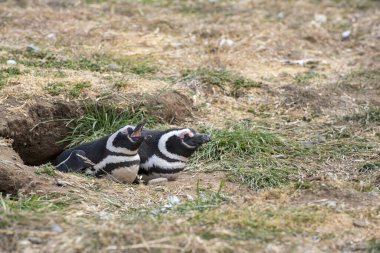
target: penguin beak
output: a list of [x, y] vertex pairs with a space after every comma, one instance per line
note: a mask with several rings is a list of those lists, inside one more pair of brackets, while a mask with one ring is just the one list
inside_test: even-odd
[[141, 137], [141, 133], [144, 125], [145, 125], [146, 121], [146, 119], [144, 119], [139, 123], [137, 124], [131, 135], [131, 137]]
[[209, 135], [205, 134], [199, 134], [199, 138], [201, 139], [202, 143], [206, 143], [210, 141], [211, 141], [211, 139]]

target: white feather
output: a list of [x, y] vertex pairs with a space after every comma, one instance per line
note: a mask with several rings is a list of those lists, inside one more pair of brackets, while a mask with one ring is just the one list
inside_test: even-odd
[[154, 155], [148, 159], [145, 163], [141, 163], [140, 165], [140, 169], [141, 168], [148, 170], [154, 166], [165, 169], [180, 169], [185, 167], [185, 163], [181, 161], [175, 162], [170, 162], [155, 155]]
[[97, 171], [100, 169], [104, 168], [107, 164], [112, 164], [126, 162], [131, 162], [136, 161], [137, 163], [140, 159], [139, 155], [137, 154], [133, 156], [114, 156], [110, 155], [105, 158], [100, 162], [96, 164], [93, 168]]

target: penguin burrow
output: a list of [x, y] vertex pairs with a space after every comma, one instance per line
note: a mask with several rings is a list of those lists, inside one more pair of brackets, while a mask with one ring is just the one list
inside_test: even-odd
[[143, 127], [146, 121], [142, 120], [137, 126], [125, 126], [113, 134], [66, 150], [58, 156], [54, 163], [57, 169], [63, 172], [82, 172], [99, 177], [104, 176], [108, 177], [116, 181], [124, 183], [132, 183], [137, 177], [140, 162], [139, 149], [145, 137], [142, 134]]
[[206, 134], [201, 134], [190, 128], [175, 128], [162, 131], [144, 129], [142, 132], [142, 136], [146, 138], [141, 145], [139, 150], [140, 160], [140, 164], [139, 175], [141, 175], [143, 181], [147, 182], [152, 179], [163, 177], [169, 180], [175, 180], [183, 169], [184, 170], [186, 162], [189, 158], [202, 144], [210, 141], [210, 136]]

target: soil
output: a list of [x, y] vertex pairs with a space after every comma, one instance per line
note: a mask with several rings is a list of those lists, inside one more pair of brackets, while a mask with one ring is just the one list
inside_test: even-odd
[[12, 147], [21, 157], [25, 164], [30, 165], [40, 165], [48, 162], [54, 160], [57, 155], [62, 152], [67, 143], [59, 143], [69, 132], [64, 120], [68, 120], [78, 115], [78, 107], [77, 103], [61, 101], [50, 101], [40, 98], [26, 104], [22, 104], [12, 99], [7, 99], [2, 103], [3, 108], [14, 108], [15, 103], [21, 104], [18, 111], [12, 110], [4, 110], [0, 112], [0, 137], [9, 138], [13, 139]]
[[53, 178], [47, 176], [43, 176], [35, 174], [35, 168], [24, 165], [23, 161], [17, 153], [10, 147], [11, 141], [1, 138], [0, 139], [0, 191], [4, 194], [9, 194], [13, 195], [22, 194], [29, 194], [34, 193], [43, 194], [55, 192], [60, 191], [61, 187], [58, 186]]

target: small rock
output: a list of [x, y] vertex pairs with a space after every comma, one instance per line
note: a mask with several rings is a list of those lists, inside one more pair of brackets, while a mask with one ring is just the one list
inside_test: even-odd
[[275, 154], [277, 155], [272, 155], [273, 158], [284, 159], [285, 159], [288, 157], [284, 154]]
[[45, 36], [47, 37], [45, 38], [50, 39], [55, 39], [56, 37], [57, 36], [53, 33], [51, 33]]
[[119, 65], [115, 63], [110, 63], [112, 64], [108, 64], [107, 67], [107, 68], [111, 70], [115, 70], [120, 69], [120, 66]]
[[28, 240], [21, 240], [17, 243], [22, 246], [27, 246], [31, 244], [32, 243]]
[[354, 220], [353, 225], [357, 227], [361, 227], [363, 228], [368, 226], [368, 220], [366, 219], [363, 219], [359, 220], [355, 221]]
[[230, 39], [227, 39], [223, 38], [220, 40], [219, 46], [221, 47], [225, 46], [230, 47], [235, 43]]
[[367, 195], [374, 196], [376, 196], [374, 197], [378, 196], [378, 192], [372, 191], [367, 193], [369, 194]]
[[154, 179], [153, 179], [147, 182], [149, 183], [146, 184], [151, 185], [155, 185], [164, 184], [168, 182], [168, 179], [166, 178], [156, 178]]
[[14, 60], [10, 59], [11, 60], [7, 60], [6, 64], [9, 65], [15, 65], [18, 63]]
[[315, 14], [314, 17], [315, 21], [319, 23], [325, 23], [327, 21], [327, 17], [325, 15], [321, 14]]
[[112, 214], [111, 216], [111, 213], [104, 211], [100, 211], [98, 214], [99, 218], [103, 220], [107, 220], [111, 218]]
[[29, 237], [28, 240], [33, 244], [39, 244], [43, 243], [43, 240], [41, 238], [35, 237]]
[[332, 200], [330, 200], [326, 202], [326, 206], [332, 208], [336, 208], [337, 204], [337, 202]]
[[326, 141], [326, 136], [322, 135], [319, 135], [318, 138], [318, 143], [325, 143]]
[[166, 198], [168, 198], [168, 201], [171, 206], [172, 204], [172, 206], [180, 203], [180, 199], [176, 196], [174, 195], [170, 195]]
[[192, 196], [189, 194], [186, 195], [186, 196], [188, 200], [194, 200], [193, 196]]
[[342, 40], [348, 40], [349, 39], [351, 35], [351, 31], [349, 30], [342, 32], [341, 36], [342, 38]]
[[29, 44], [31, 45], [28, 45], [26, 49], [28, 50], [26, 51], [38, 51], [41, 49], [33, 44]]
[[284, 16], [284, 12], [280, 11], [282, 12], [278, 12], [277, 14], [277, 18], [282, 19], [283, 19], [285, 15]]
[[51, 230], [56, 233], [62, 233], [63, 231], [62, 227], [58, 224], [57, 223], [53, 223], [51, 226]]

